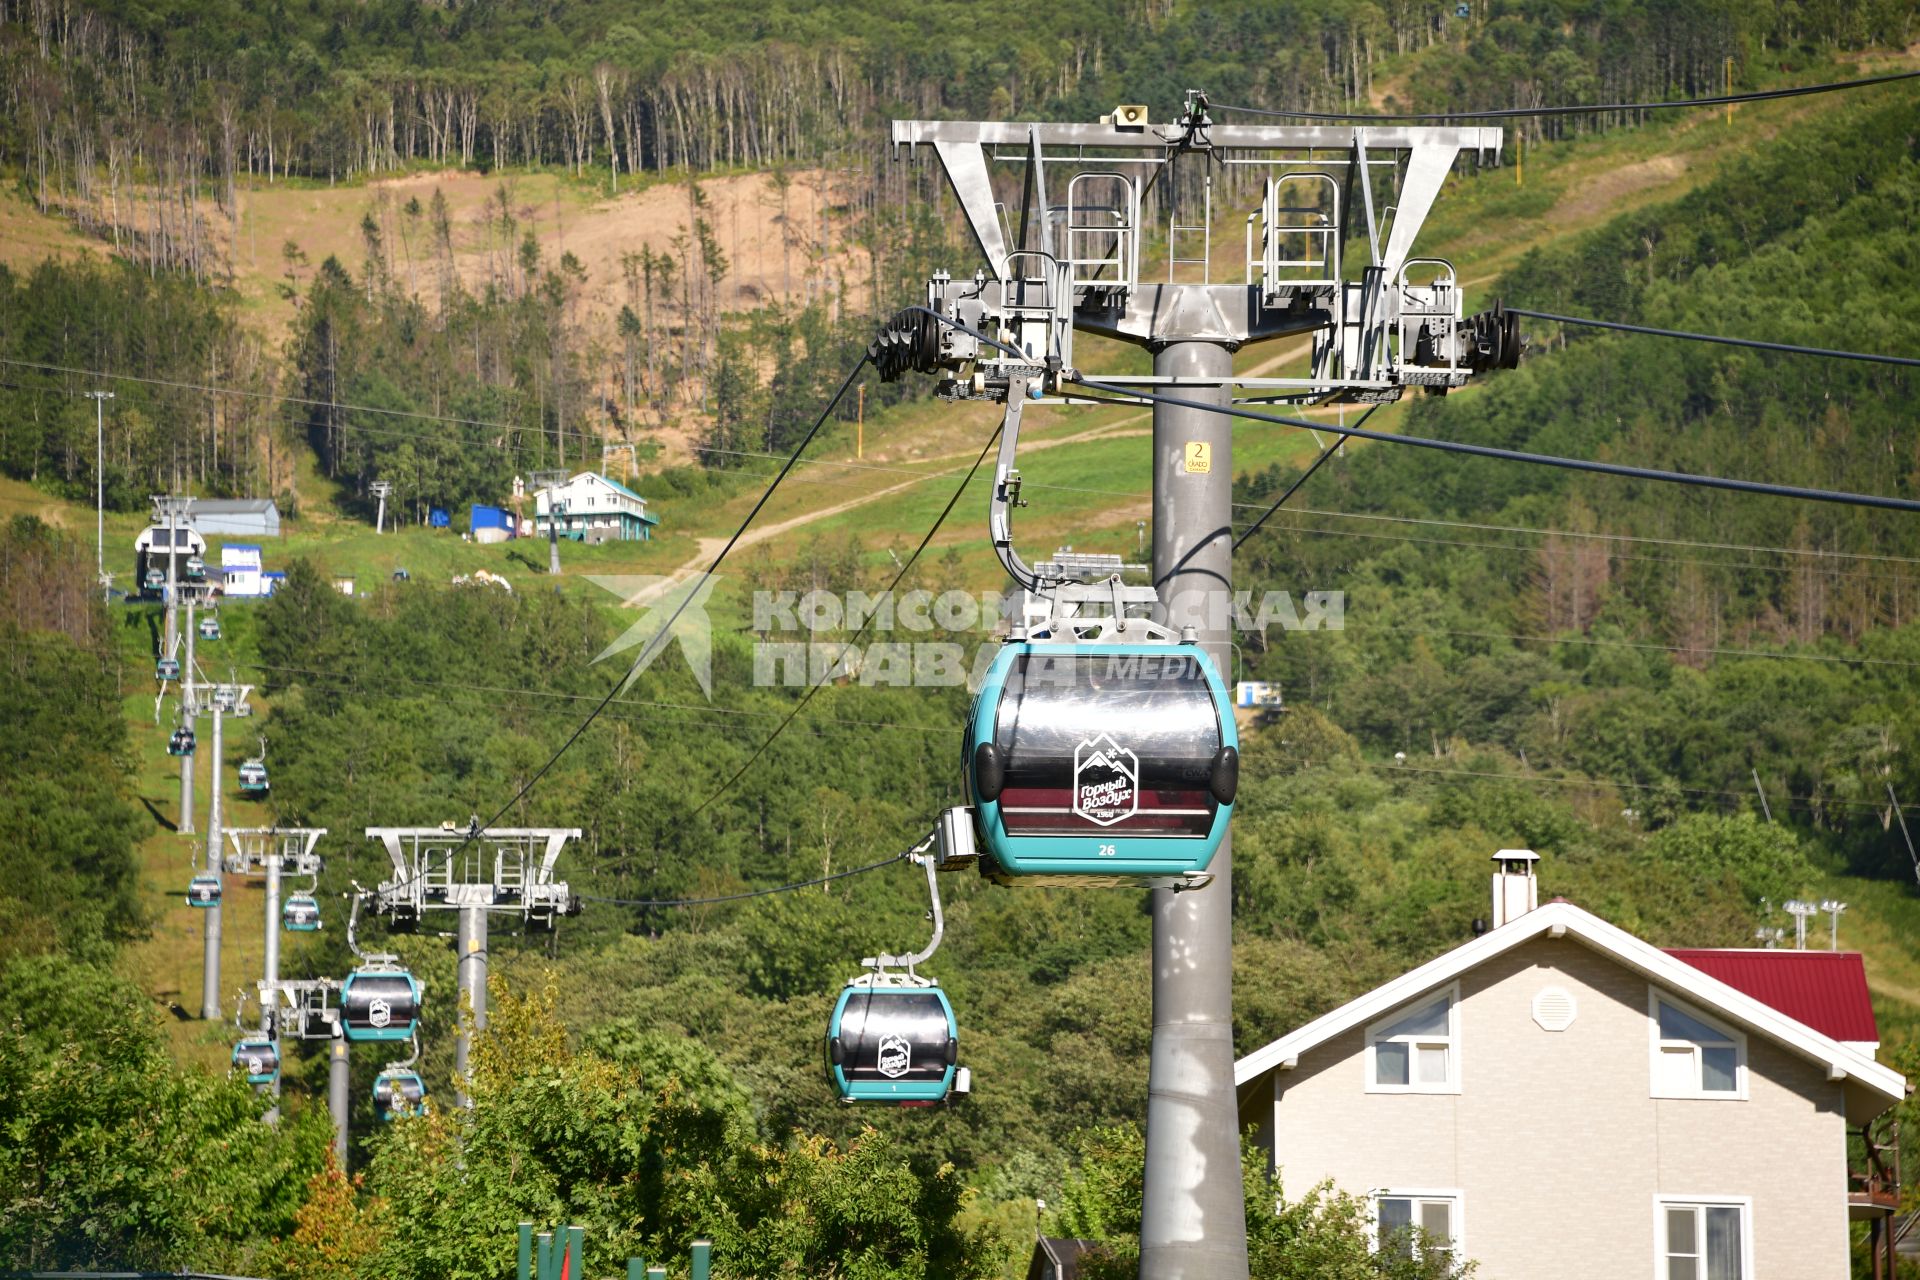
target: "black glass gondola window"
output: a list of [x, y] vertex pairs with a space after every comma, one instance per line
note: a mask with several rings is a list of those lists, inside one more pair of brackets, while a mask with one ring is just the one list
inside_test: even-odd
[[1008, 674], [996, 714], [995, 742], [1005, 760], [1005, 784], [999, 799], [1005, 829], [1012, 835], [1123, 835], [1133, 837], [1199, 837], [1209, 832], [1216, 806], [1208, 785], [1214, 758], [1222, 744], [1221, 722], [1203, 668], [1190, 653], [1145, 651], [1120, 655], [1021, 655]]
[[947, 1071], [950, 1030], [947, 1013], [937, 994], [925, 992], [898, 993], [862, 990], [852, 993], [844, 1007], [840, 1025], [840, 1038], [844, 1056], [841, 1069], [849, 1083], [924, 1083], [940, 1081]]
[[410, 1029], [417, 1015], [416, 1001], [410, 981], [402, 974], [354, 975], [343, 997], [343, 1012], [346, 1025], [356, 1030], [379, 1031], [404, 1031]]

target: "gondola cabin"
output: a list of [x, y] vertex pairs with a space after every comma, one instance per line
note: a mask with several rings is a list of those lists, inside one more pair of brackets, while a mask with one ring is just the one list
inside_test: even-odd
[[1194, 644], [1013, 642], [997, 653], [974, 705], [965, 740], [967, 786], [989, 875], [1012, 884], [1124, 884], [1148, 877], [1182, 877], [1205, 871], [1225, 834], [1238, 784], [1237, 732], [1226, 688], [1208, 655]]
[[197, 583], [206, 581], [206, 566], [203, 557], [197, 554], [188, 556], [184, 563], [184, 574], [187, 581]]
[[241, 1040], [234, 1049], [232, 1059], [234, 1069], [244, 1073], [248, 1083], [258, 1085], [272, 1084], [279, 1074], [280, 1056], [277, 1041], [263, 1036], [251, 1036]]
[[161, 682], [177, 681], [180, 677], [181, 671], [180, 663], [176, 658], [168, 657], [157, 658], [155, 669], [156, 679]]
[[319, 905], [313, 894], [297, 893], [288, 897], [282, 908], [283, 928], [289, 932], [313, 932], [321, 929], [321, 914]]
[[385, 1122], [400, 1117], [417, 1117], [425, 1114], [427, 1090], [421, 1076], [413, 1069], [389, 1068], [376, 1075], [372, 1090], [372, 1098], [378, 1120]]
[[944, 1101], [952, 1090], [957, 1067], [957, 1024], [947, 994], [928, 979], [909, 985], [875, 985], [870, 977], [849, 981], [834, 1008], [826, 1041], [830, 1079], [843, 1100], [919, 1105]]
[[168, 751], [169, 756], [182, 757], [194, 754], [196, 747], [196, 737], [193, 729], [181, 727], [174, 730], [169, 738]]
[[[171, 528], [161, 522], [142, 530], [135, 539], [135, 581], [141, 583], [149, 597], [163, 594], [169, 559], [173, 561], [173, 576], [176, 582], [201, 581], [205, 576], [204, 558], [207, 548], [206, 540], [197, 529], [186, 523], [178, 523]], [[200, 564], [200, 578], [194, 578], [190, 567], [197, 560]]]
[[265, 797], [270, 791], [267, 769], [264, 760], [255, 758], [244, 761], [238, 769], [238, 784], [240, 793], [244, 798], [257, 799]]
[[201, 639], [208, 641], [219, 641], [223, 634], [217, 617], [209, 615], [201, 618], [198, 623], [198, 632]]
[[188, 905], [197, 908], [212, 908], [220, 905], [222, 898], [222, 882], [219, 875], [204, 872], [192, 876], [186, 898]]
[[342, 987], [340, 997], [341, 1021], [348, 1041], [405, 1041], [411, 1037], [419, 1015], [420, 987], [410, 972], [396, 967], [360, 968], [349, 974]]

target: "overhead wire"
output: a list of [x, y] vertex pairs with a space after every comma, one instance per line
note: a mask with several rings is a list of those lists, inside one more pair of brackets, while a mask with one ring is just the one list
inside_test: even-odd
[[[1264, 526], [1267, 522], [1305, 483], [1334, 453], [1345, 441], [1341, 438], [1326, 446], [1281, 495], [1245, 530], [1235, 539], [1232, 549], [1237, 550]], [[1356, 428], [1362, 426], [1380, 406], [1375, 405], [1368, 408], [1355, 423]]]
[[[452, 864], [453, 859], [525, 797], [603, 713], [626, 683], [641, 671], [672, 634], [674, 625], [700, 591], [697, 585], [687, 591], [661, 628], [648, 640], [622, 680], [616, 681], [546, 761], [484, 822], [471, 826], [465, 838], [446, 853], [441, 864], [443, 868]], [[864, 354], [854, 364], [806, 434], [711, 563], [701, 581], [711, 579], [832, 414], [869, 362]], [[406, 885], [417, 883], [428, 874], [425, 868]]]
[[1342, 436], [1461, 454], [1642, 480], [1872, 508], [1920, 512], [1920, 500], [1672, 471], [1432, 438], [1368, 430], [1336, 424], [1268, 414], [1182, 397], [1151, 393], [1080, 376], [1076, 383], [1143, 402], [1198, 410], [1269, 424], [1338, 434]]
[[1586, 317], [1577, 317], [1510, 306], [1504, 308], [1510, 314], [1562, 324], [1768, 351], [1825, 358], [1877, 363], [1905, 367], [1920, 367], [1920, 358], [1915, 358], [1758, 340], [1747, 338], [1678, 330]]
[[710, 897], [679, 899], [632, 899], [585, 894], [577, 895], [583, 900], [613, 905], [660, 909], [682, 908], [727, 903], [769, 896], [819, 886], [882, 869], [908, 859], [913, 851], [908, 850], [866, 865], [806, 880], [760, 889]]
[[[1003, 427], [997, 426], [973, 464], [916, 548], [901, 565], [881, 597], [890, 596], [928, 546], [971, 483], [1001, 434]], [[764, 756], [765, 752], [812, 700], [824, 682], [810, 682], [805, 692], [788, 714], [767, 738], [763, 740], [745, 762], [689, 814], [689, 818], [698, 816], [728, 791]], [[837, 669], [846, 654], [873, 626], [874, 617], [870, 615], [842, 650], [832, 669]]]
[[1678, 100], [1649, 101], [1472, 110], [1435, 113], [1335, 113], [1239, 106], [1220, 103], [1209, 104], [1217, 110], [1287, 119], [1300, 119], [1339, 122], [1430, 122], [1475, 119], [1509, 119], [1664, 110], [1724, 106], [1861, 89], [1920, 77], [1920, 71], [1908, 71], [1850, 80]]

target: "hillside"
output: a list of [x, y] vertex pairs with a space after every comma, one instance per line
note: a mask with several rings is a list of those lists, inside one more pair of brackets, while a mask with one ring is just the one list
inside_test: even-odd
[[[283, 968], [336, 975], [349, 966], [342, 895], [381, 876], [368, 825], [462, 823], [516, 793], [614, 682], [602, 649], [637, 619], [593, 579], [701, 569], [745, 517], [870, 333], [936, 266], [962, 267], [950, 207], [844, 173], [806, 136], [779, 215], [780, 178], [761, 170], [665, 176], [443, 167], [419, 155], [329, 184], [324, 174], [235, 179], [238, 239], [220, 240], [223, 199], [201, 197], [216, 263], [234, 278], [97, 265], [109, 238], [61, 202], [0, 207], [9, 238], [0, 279], [0, 354], [40, 365], [135, 372], [181, 384], [118, 383], [108, 433], [107, 568], [125, 576], [145, 492], [275, 492], [287, 533], [266, 554], [291, 574], [273, 600], [223, 605], [210, 673], [255, 684], [256, 717], [228, 735], [228, 767], [264, 747], [274, 788], [265, 803], [229, 800], [229, 822], [324, 826], [326, 929], [283, 946]], [[490, 1275], [511, 1262], [474, 1223], [534, 1216], [587, 1222], [611, 1269], [624, 1250], [678, 1257], [687, 1238], [725, 1231], [732, 1254], [831, 1269], [857, 1244], [868, 1275], [1019, 1276], [1039, 1197], [1054, 1205], [1144, 1111], [1149, 922], [1138, 894], [1005, 889], [949, 877], [945, 943], [929, 970], [952, 996], [977, 1087], [943, 1111], [853, 1111], [821, 1079], [819, 1042], [834, 992], [874, 952], [924, 939], [924, 889], [905, 867], [740, 903], [671, 908], [591, 902], [555, 934], [495, 934], [500, 1023], [475, 1130], [453, 1109], [382, 1129], [367, 1099], [375, 1059], [354, 1065], [358, 1195], [316, 1191], [327, 1066], [305, 1053], [285, 1067], [288, 1122], [274, 1137], [243, 1121], [249, 1101], [174, 1063], [220, 1069], [233, 1029], [170, 1015], [148, 1051], [137, 1005], [198, 1007], [200, 917], [180, 897], [193, 861], [151, 681], [157, 611], [90, 604], [92, 407], [71, 395], [92, 380], [50, 369], [17, 369], [0, 391], [8, 759], [44, 795], [83, 777], [56, 830], [1, 805], [0, 958], [41, 1011], [63, 995], [114, 1050], [112, 1079], [205, 1133], [129, 1139], [128, 1165], [171, 1170], [183, 1150], [256, 1142], [257, 1180], [190, 1165], [208, 1189], [187, 1228], [151, 1256], [111, 1252], [133, 1214], [91, 1237], [57, 1213], [0, 1205], [0, 1238], [27, 1257], [194, 1266], [253, 1274]], [[1247, 719], [1236, 827], [1236, 1045], [1243, 1052], [1471, 936], [1490, 853], [1519, 843], [1540, 851], [1543, 884], [1660, 945], [1748, 946], [1788, 897], [1839, 898], [1841, 945], [1864, 952], [1887, 1061], [1920, 1067], [1920, 896], [1884, 788], [1920, 798], [1920, 534], [1910, 516], [1712, 495], [1354, 443], [1312, 479], [1236, 561], [1236, 585], [1345, 592], [1345, 629], [1246, 636], [1238, 673], [1285, 689], [1286, 715]], [[675, 650], [637, 679], [513, 811], [532, 825], [580, 825], [563, 869], [576, 890], [607, 899], [706, 899], [843, 871], [896, 853], [958, 796], [959, 688], [827, 686], [735, 785], [725, 787], [800, 692], [759, 681], [753, 593], [879, 590], [920, 542], [993, 432], [992, 410], [870, 380], [767, 504], [722, 571], [708, 697]], [[1920, 351], [1920, 312], [1909, 283], [1920, 228], [1920, 106], [1907, 86], [1529, 141], [1523, 164], [1450, 178], [1421, 249], [1451, 257], [1473, 309], [1496, 298], [1547, 310], [1896, 353]], [[1682, 469], [1912, 496], [1920, 487], [1911, 372], [1536, 328], [1520, 370], [1381, 411], [1369, 427]], [[1148, 415], [1132, 408], [1034, 409], [1021, 451], [1020, 545], [1135, 554], [1150, 515]], [[611, 437], [639, 445], [634, 483], [661, 519], [659, 537], [592, 547], [567, 545], [551, 579], [544, 544], [477, 545], [425, 525], [426, 508], [504, 499], [512, 475], [598, 463]], [[901, 587], [977, 593], [1002, 587], [976, 476]], [[431, 929], [397, 937], [371, 926], [428, 984], [422, 1071], [439, 1099], [452, 1095], [452, 948]], [[1412, 37], [1332, 100], [1479, 101]], [[1317, 453], [1296, 430], [1237, 432], [1238, 517], [1248, 523]], [[232, 988], [251, 981], [264, 951], [257, 890], [230, 882], [223, 965]], [[333, 59], [390, 36], [391, 5], [354, 24], [319, 3], [287, 26]], [[77, 1080], [26, 1030], [0, 1048], [38, 1106]], [[1480, 12], [1458, 50], [1495, 67], [1541, 31]], [[365, 1253], [326, 1269], [281, 1240], [364, 1238]], [[365, 485], [399, 481], [395, 529], [375, 535]], [[742, 1220], [831, 1204], [790, 1240]], [[866, 637], [954, 644], [971, 661], [983, 627]], [[102, 1134], [133, 1132], [104, 1094], [75, 1103]], [[543, 39], [573, 40], [597, 6], [562, 7]], [[993, 101], [987, 72], [956, 78], [942, 102]], [[1290, 367], [1296, 347], [1249, 349], [1241, 367]], [[808, 7], [767, 19], [791, 41], [812, 31]], [[1097, 102], [1119, 71], [1043, 103]], [[1920, 52], [1877, 53], [1869, 68], [1920, 66]], [[1242, 211], [1222, 210], [1215, 243], [1234, 244]], [[310, 169], [329, 153], [316, 126], [300, 153]], [[513, 589], [451, 584], [478, 568]]]

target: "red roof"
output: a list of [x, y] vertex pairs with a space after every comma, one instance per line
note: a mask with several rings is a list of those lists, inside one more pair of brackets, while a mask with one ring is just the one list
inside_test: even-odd
[[1667, 949], [1667, 953], [1836, 1041], [1876, 1042], [1880, 1039], [1870, 1000], [1862, 958], [1859, 953], [1772, 949]]

